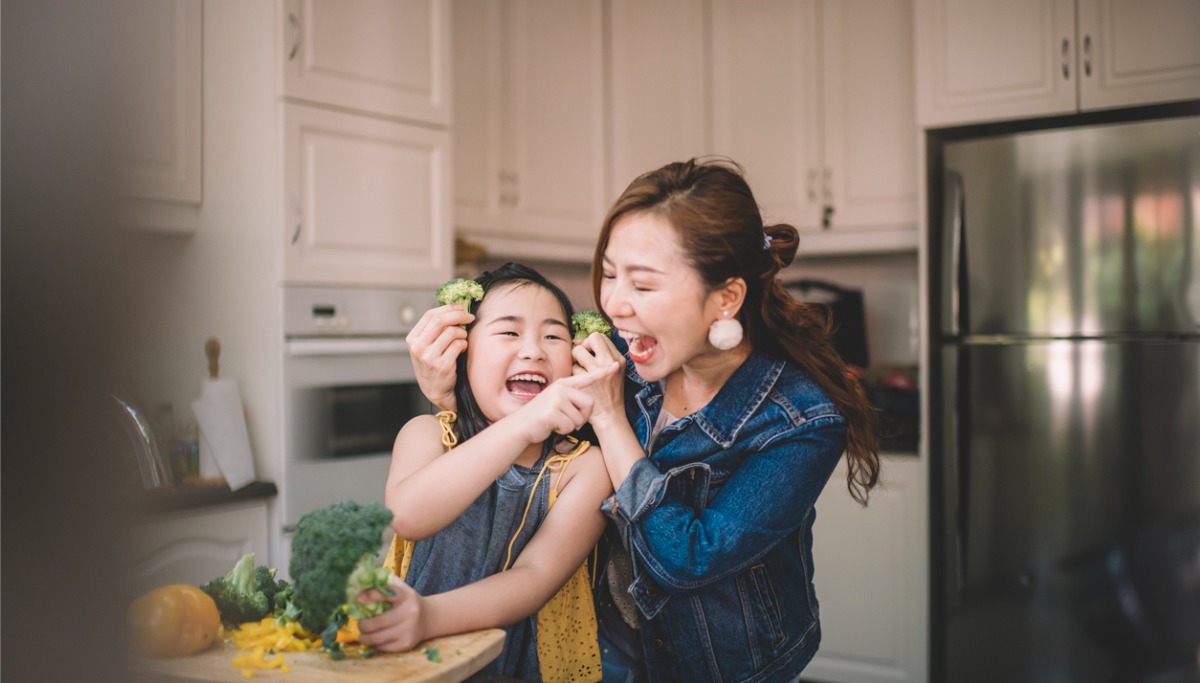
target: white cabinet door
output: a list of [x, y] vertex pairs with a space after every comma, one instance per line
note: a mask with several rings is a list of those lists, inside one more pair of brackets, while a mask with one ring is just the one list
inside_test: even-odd
[[927, 543], [924, 474], [920, 459], [911, 455], [884, 456], [880, 485], [873, 491], [867, 508], [860, 507], [846, 491], [844, 463], [839, 466], [816, 504], [817, 515], [814, 530], [814, 580], [820, 607], [822, 640], [820, 648], [802, 678], [837, 683], [916, 683], [927, 680]]
[[612, 149], [608, 188], [608, 201], [615, 200], [638, 175], [666, 164], [704, 155], [711, 151], [708, 109], [711, 91], [705, 68], [708, 45], [706, 41], [706, 4], [704, 0], [656, 0], [650, 3], [634, 0], [610, 0], [610, 44], [611, 94], [610, 98]]
[[448, 0], [284, 0], [280, 20], [284, 96], [444, 126], [449, 124], [451, 116], [447, 74], [450, 56]]
[[559, 2], [555, 0], [510, 0], [495, 8], [488, 2], [464, 2], [454, 8], [455, 30], [465, 36], [476, 36], [480, 44], [462, 46], [455, 67], [455, 81], [478, 84], [499, 81], [499, 88], [476, 93], [471, 103], [488, 109], [460, 111], [454, 127], [459, 133], [459, 156], [464, 188], [458, 195], [454, 224], [464, 233], [480, 241], [495, 254], [554, 258], [568, 255], [589, 258], [608, 202], [605, 190], [604, 60], [602, 3]]
[[269, 564], [267, 501], [228, 504], [217, 508], [165, 514], [156, 520], [140, 524], [130, 530], [130, 541], [134, 554], [133, 574], [126, 588], [130, 595], [138, 595], [156, 587], [173, 583], [185, 583], [197, 585], [226, 574], [245, 553], [255, 553], [257, 564]]
[[712, 13], [713, 115], [715, 150], [742, 163], [767, 222], [787, 222], [810, 234], [802, 238], [801, 249], [808, 253], [843, 250], [914, 249], [916, 241], [916, 134], [910, 0], [871, 0], [742, 2], [714, 0]]
[[911, 0], [838, 0], [822, 4], [823, 80], [823, 145], [824, 167], [835, 213], [830, 216], [830, 227], [838, 231], [900, 229], [916, 234], [917, 202], [916, 120]]
[[434, 286], [449, 279], [452, 265], [449, 194], [449, 132], [297, 104], [283, 104], [284, 152], [285, 281], [289, 284], [403, 286]]
[[1074, 0], [915, 0], [915, 32], [917, 53], [919, 122], [926, 127], [969, 122], [1076, 112], [1076, 80]]
[[[114, 80], [113, 102], [114, 142], [122, 158], [122, 193], [137, 200], [197, 207], [202, 201], [202, 3], [191, 0], [122, 0], [114, 4], [109, 29], [120, 32], [120, 40], [114, 40]], [[172, 227], [158, 223], [147, 224], [140, 220], [148, 211], [136, 205], [131, 207], [131, 222], [148, 227]], [[123, 30], [137, 25], [138, 31]]]
[[1080, 55], [1080, 108], [1085, 110], [1172, 101], [1200, 97], [1200, 3], [1195, 0], [1145, 0], [1135, 3], [1112, 0], [1080, 0], [1078, 4], [1078, 36]]
[[731, 157], [745, 167], [747, 179], [768, 223], [788, 222], [802, 229], [818, 229], [826, 197], [823, 193], [820, 122], [820, 25], [817, 0], [766, 0], [751, 2], [712, 0], [712, 51], [714, 152]]

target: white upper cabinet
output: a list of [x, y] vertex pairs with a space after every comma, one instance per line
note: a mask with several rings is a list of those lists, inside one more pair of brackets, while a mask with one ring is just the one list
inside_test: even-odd
[[285, 97], [349, 108], [382, 115], [447, 126], [452, 118], [447, 78], [450, 54], [447, 0], [285, 0], [281, 20], [281, 48], [285, 52], [283, 64], [283, 93]]
[[282, 74], [283, 182], [281, 235], [284, 247], [284, 282], [290, 284], [335, 286], [428, 287], [442, 283], [452, 275], [452, 167], [449, 125], [451, 115], [449, 2], [445, 0], [281, 0], [278, 15], [280, 62]]
[[452, 270], [450, 207], [449, 131], [411, 125], [329, 109], [289, 103], [283, 105], [284, 139], [284, 238], [286, 242], [285, 279], [288, 284], [401, 286], [431, 286], [446, 281]]
[[1107, 0], [1012, 0], [1000, 3], [987, 0], [916, 0], [916, 25], [919, 121], [925, 127], [1069, 113], [1085, 110], [1183, 100], [1200, 96], [1200, 42], [1195, 35], [1200, 23], [1200, 4], [1194, 0], [1151, 0], [1136, 3]]
[[748, 180], [769, 222], [785, 221], [810, 234], [801, 243], [801, 251], [862, 251], [915, 248], [917, 178], [911, 6], [910, 0], [780, 0], [745, 2], [712, 0], [714, 152], [730, 156], [745, 166]]
[[1080, 75], [1079, 97], [1081, 109], [1095, 109], [1154, 103], [1200, 97], [1200, 3], [1195, 0], [1141, 0], [1136, 3], [1113, 0], [1081, 0], [1078, 4], [1079, 71]]
[[609, 200], [615, 200], [637, 175], [669, 163], [708, 153], [712, 148], [708, 110], [710, 89], [705, 68], [708, 52], [705, 4], [702, 0], [610, 0], [610, 59], [612, 78], [610, 99], [612, 146], [608, 191]]
[[800, 228], [816, 229], [822, 221], [822, 206], [833, 201], [823, 180], [821, 121], [821, 27], [817, 0], [766, 0], [747, 3], [734, 0], [712, 0], [713, 119], [715, 152], [732, 158], [745, 167], [748, 180], [768, 222], [789, 222]]
[[455, 224], [460, 232], [480, 242], [492, 252], [535, 258], [589, 259], [608, 202], [605, 192], [605, 136], [603, 16], [601, 3], [548, 0], [454, 0], [452, 21], [455, 40], [454, 88], [456, 100]]
[[[195, 230], [194, 211], [202, 202], [202, 3], [191, 0], [122, 0], [113, 6], [111, 30], [121, 38], [114, 41], [113, 142], [121, 153], [121, 193], [132, 200], [127, 206], [127, 222], [138, 227], [184, 231]], [[123, 30], [130, 26], [140, 27], [138, 31]], [[193, 213], [177, 212], [187, 206]]]

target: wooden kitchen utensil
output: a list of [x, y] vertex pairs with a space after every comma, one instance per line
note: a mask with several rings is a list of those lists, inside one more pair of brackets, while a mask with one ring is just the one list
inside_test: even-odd
[[[502, 629], [486, 629], [464, 634], [432, 639], [419, 646], [438, 650], [441, 661], [436, 663], [417, 650], [396, 654], [381, 653], [366, 659], [351, 656], [344, 660], [334, 661], [326, 654], [318, 652], [292, 653], [283, 654], [290, 671], [256, 671], [256, 680], [276, 680], [282, 683], [456, 683], [464, 680], [491, 662], [501, 651], [505, 635]], [[138, 659], [138, 668], [162, 676], [169, 681], [245, 683], [241, 671], [231, 665], [233, 657], [243, 653], [228, 643], [221, 643], [200, 654], [176, 659]]]
[[218, 379], [219, 373], [219, 356], [221, 348], [219, 340], [214, 336], [205, 341], [204, 349], [208, 362], [209, 379]]

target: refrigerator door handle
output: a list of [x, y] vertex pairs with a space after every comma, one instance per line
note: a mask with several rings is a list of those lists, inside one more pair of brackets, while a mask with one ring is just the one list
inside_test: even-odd
[[942, 246], [943, 251], [942, 288], [942, 323], [943, 333], [952, 336], [957, 336], [967, 329], [967, 280], [965, 230], [965, 186], [961, 174], [953, 170], [946, 170], [944, 182], [943, 225]]

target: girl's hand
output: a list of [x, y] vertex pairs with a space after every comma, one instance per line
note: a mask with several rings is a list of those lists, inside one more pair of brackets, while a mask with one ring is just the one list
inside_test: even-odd
[[442, 306], [426, 311], [406, 337], [413, 366], [420, 389], [430, 402], [445, 410], [456, 410], [456, 402], [454, 394], [457, 358], [467, 347], [467, 332], [462, 326], [474, 320], [474, 316], [464, 311], [459, 304]]
[[520, 423], [524, 425], [529, 443], [539, 443], [545, 441], [552, 433], [569, 434], [583, 426], [592, 415], [593, 401], [586, 388], [615, 373], [619, 366], [616, 362], [605, 365], [599, 364], [588, 372], [575, 374], [571, 377], [559, 379], [552, 383], [537, 396], [512, 416], [520, 416]]
[[396, 594], [388, 597], [374, 588], [359, 593], [358, 601], [363, 603], [384, 600], [390, 601], [393, 605], [380, 615], [358, 621], [360, 631], [359, 642], [385, 652], [404, 652], [412, 649], [425, 639], [426, 626], [424, 598], [394, 574], [390, 582]]
[[[592, 400], [592, 412], [590, 420], [595, 427], [613, 419], [626, 420], [624, 404], [624, 372], [614, 372], [604, 380], [588, 384], [587, 391]], [[625, 363], [624, 357], [613, 344], [610, 338], [598, 333], [594, 333], [573, 348], [573, 357], [575, 361], [574, 372], [576, 376], [585, 375], [598, 369], [616, 363], [618, 367], [624, 367]]]

